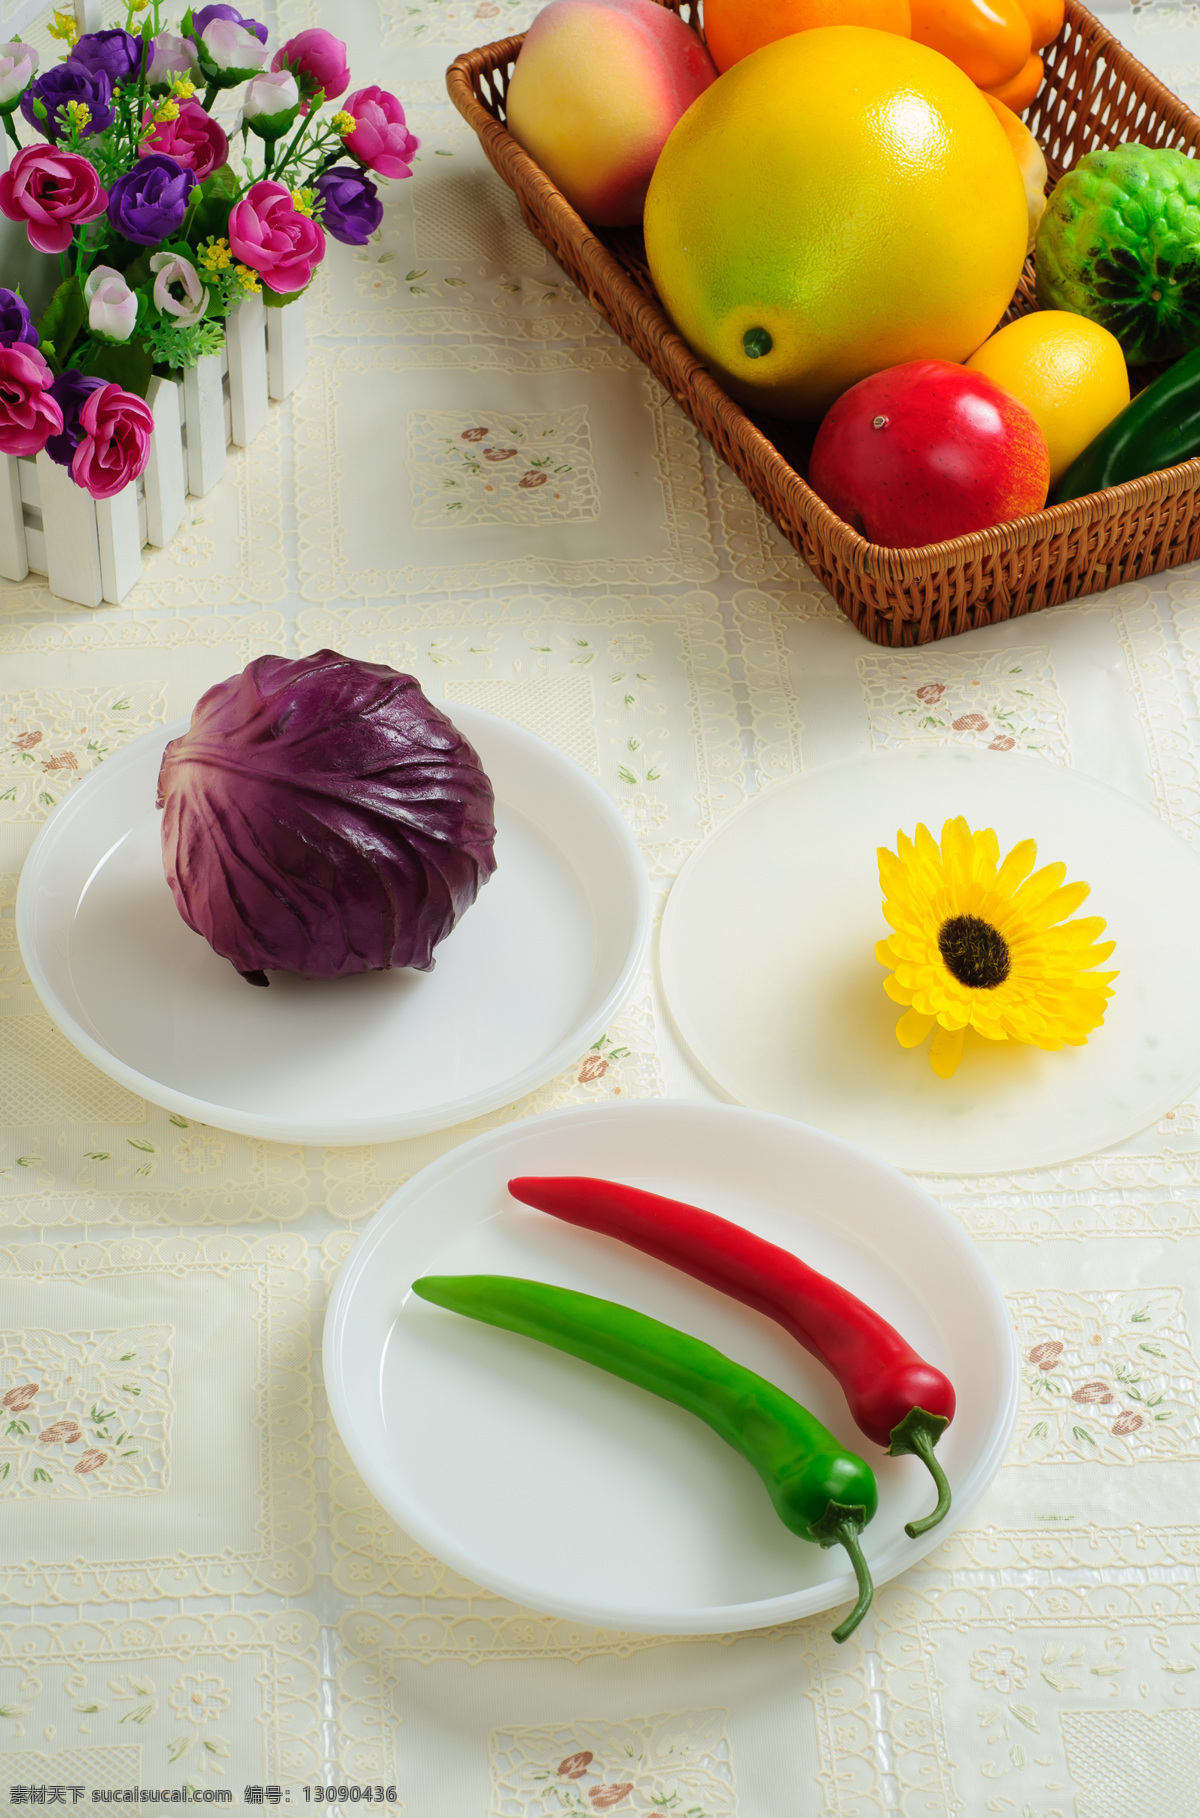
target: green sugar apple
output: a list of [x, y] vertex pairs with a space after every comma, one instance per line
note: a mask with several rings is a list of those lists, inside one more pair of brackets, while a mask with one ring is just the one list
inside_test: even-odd
[[1200, 163], [1177, 150], [1128, 144], [1088, 153], [1055, 185], [1036, 240], [1037, 294], [1041, 307], [1078, 313], [1107, 328], [1118, 340], [1130, 366], [1173, 360], [1200, 343]]

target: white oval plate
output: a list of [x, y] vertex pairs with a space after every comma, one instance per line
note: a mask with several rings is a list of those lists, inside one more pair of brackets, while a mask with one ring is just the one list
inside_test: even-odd
[[[863, 1541], [877, 1584], [912, 1565], [939, 1543], [976, 1502], [1001, 1463], [1016, 1414], [1019, 1380], [1012, 1319], [979, 1254], [954, 1220], [913, 1182], [850, 1146], [789, 1121], [738, 1108], [662, 1100], [564, 1110], [496, 1129], [456, 1149], [415, 1176], [373, 1217], [340, 1272], [325, 1322], [324, 1375], [334, 1419], [357, 1468], [385, 1510], [411, 1536], [467, 1577], [530, 1608], [612, 1628], [664, 1634], [736, 1632], [812, 1615], [851, 1599], [854, 1581], [844, 1553], [807, 1544], [784, 1529], [753, 1469], [696, 1418], [579, 1360], [425, 1303], [409, 1289], [423, 1273], [502, 1273], [542, 1279], [628, 1304], [704, 1339], [793, 1394], [877, 1471], [881, 1506]], [[955, 1383], [959, 1411], [938, 1447], [955, 1490], [951, 1517], [918, 1541], [905, 1537], [903, 1523], [933, 1507], [933, 1482], [917, 1459], [888, 1457], [857, 1432], [835, 1380], [769, 1320], [618, 1242], [576, 1229], [512, 1201], [505, 1184], [516, 1174], [588, 1174], [623, 1180], [716, 1211], [791, 1249], [874, 1306]]]
[[160, 1106], [228, 1130], [271, 1140], [339, 1145], [392, 1140], [457, 1124], [517, 1099], [563, 1069], [601, 1033], [632, 987], [649, 938], [650, 896], [644, 864], [618, 808], [577, 765], [530, 732], [484, 712], [455, 705], [454, 722], [475, 747], [496, 791], [497, 869], [463, 919], [437, 950], [433, 971], [390, 970], [319, 982], [274, 973], [267, 989], [251, 987], [180, 918], [163, 874], [155, 790], [164, 745], [187, 729], [186, 720], [135, 741], [82, 782], [46, 822], [26, 861], [17, 896], [17, 928], [22, 957], [44, 1007], [70, 1041], [103, 1072]]
[[[1099, 1151], [1143, 1131], [1200, 1085], [1200, 955], [1192, 933], [1200, 924], [1200, 858], [1167, 825], [1133, 800], [1077, 770], [1026, 756], [928, 748], [873, 756], [816, 770], [770, 788], [728, 818], [692, 855], [673, 887], [663, 921], [658, 962], [671, 1016], [699, 1065], [722, 1092], [743, 1104], [800, 1119], [878, 1153], [897, 1166], [924, 1173], [990, 1173], [1047, 1166]], [[1023, 1044], [989, 1042], [970, 1031], [960, 1068], [950, 1081], [933, 1074], [926, 1044], [903, 1050], [893, 1034], [902, 1009], [886, 995], [874, 943], [887, 935], [875, 851], [924, 821], [938, 839], [944, 819], [959, 813], [975, 828], [995, 827], [1002, 855], [1021, 839], [1036, 838], [1039, 864], [1065, 861], [1068, 879], [1090, 882], [1092, 892], [1079, 913], [1104, 917], [1117, 948], [1107, 966], [1119, 970], [1104, 1023], [1082, 1047], [1047, 1053]]]

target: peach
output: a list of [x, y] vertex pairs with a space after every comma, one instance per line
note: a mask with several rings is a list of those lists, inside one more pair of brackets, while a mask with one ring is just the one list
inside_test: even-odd
[[587, 222], [608, 227], [638, 223], [652, 171], [667, 137], [688, 107], [716, 78], [716, 69], [700, 38], [669, 9], [647, 0], [551, 0], [528, 29], [508, 89], [507, 118], [510, 131]]

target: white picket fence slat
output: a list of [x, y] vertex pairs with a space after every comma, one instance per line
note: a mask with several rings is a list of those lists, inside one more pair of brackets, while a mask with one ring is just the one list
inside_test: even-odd
[[30, 570], [46, 574], [53, 594], [87, 608], [121, 601], [140, 576], [142, 545], [166, 546], [184, 521], [186, 495], [205, 497], [226, 471], [228, 443], [245, 447], [266, 424], [270, 398], [284, 399], [303, 376], [305, 365], [303, 299], [279, 309], [266, 309], [259, 294], [244, 298], [227, 322], [225, 353], [206, 357], [176, 380], [154, 377], [146, 397], [156, 421], [145, 475], [108, 501], [95, 501], [44, 453], [35, 460], [0, 454], [0, 577], [21, 581]]

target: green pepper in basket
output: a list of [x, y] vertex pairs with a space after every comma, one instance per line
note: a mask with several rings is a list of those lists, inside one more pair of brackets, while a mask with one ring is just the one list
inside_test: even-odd
[[1050, 502], [1061, 503], [1167, 468], [1200, 454], [1200, 348], [1188, 354], [1138, 395], [1080, 454], [1065, 473]]
[[471, 1318], [535, 1338], [675, 1403], [703, 1420], [757, 1470], [783, 1523], [796, 1535], [824, 1547], [843, 1545], [854, 1567], [860, 1593], [852, 1611], [832, 1633], [840, 1643], [854, 1631], [870, 1606], [874, 1588], [860, 1544], [860, 1533], [876, 1512], [878, 1497], [875, 1478], [867, 1463], [843, 1447], [822, 1423], [783, 1391], [702, 1341], [622, 1305], [552, 1285], [510, 1276], [427, 1276], [412, 1283], [419, 1297]]

